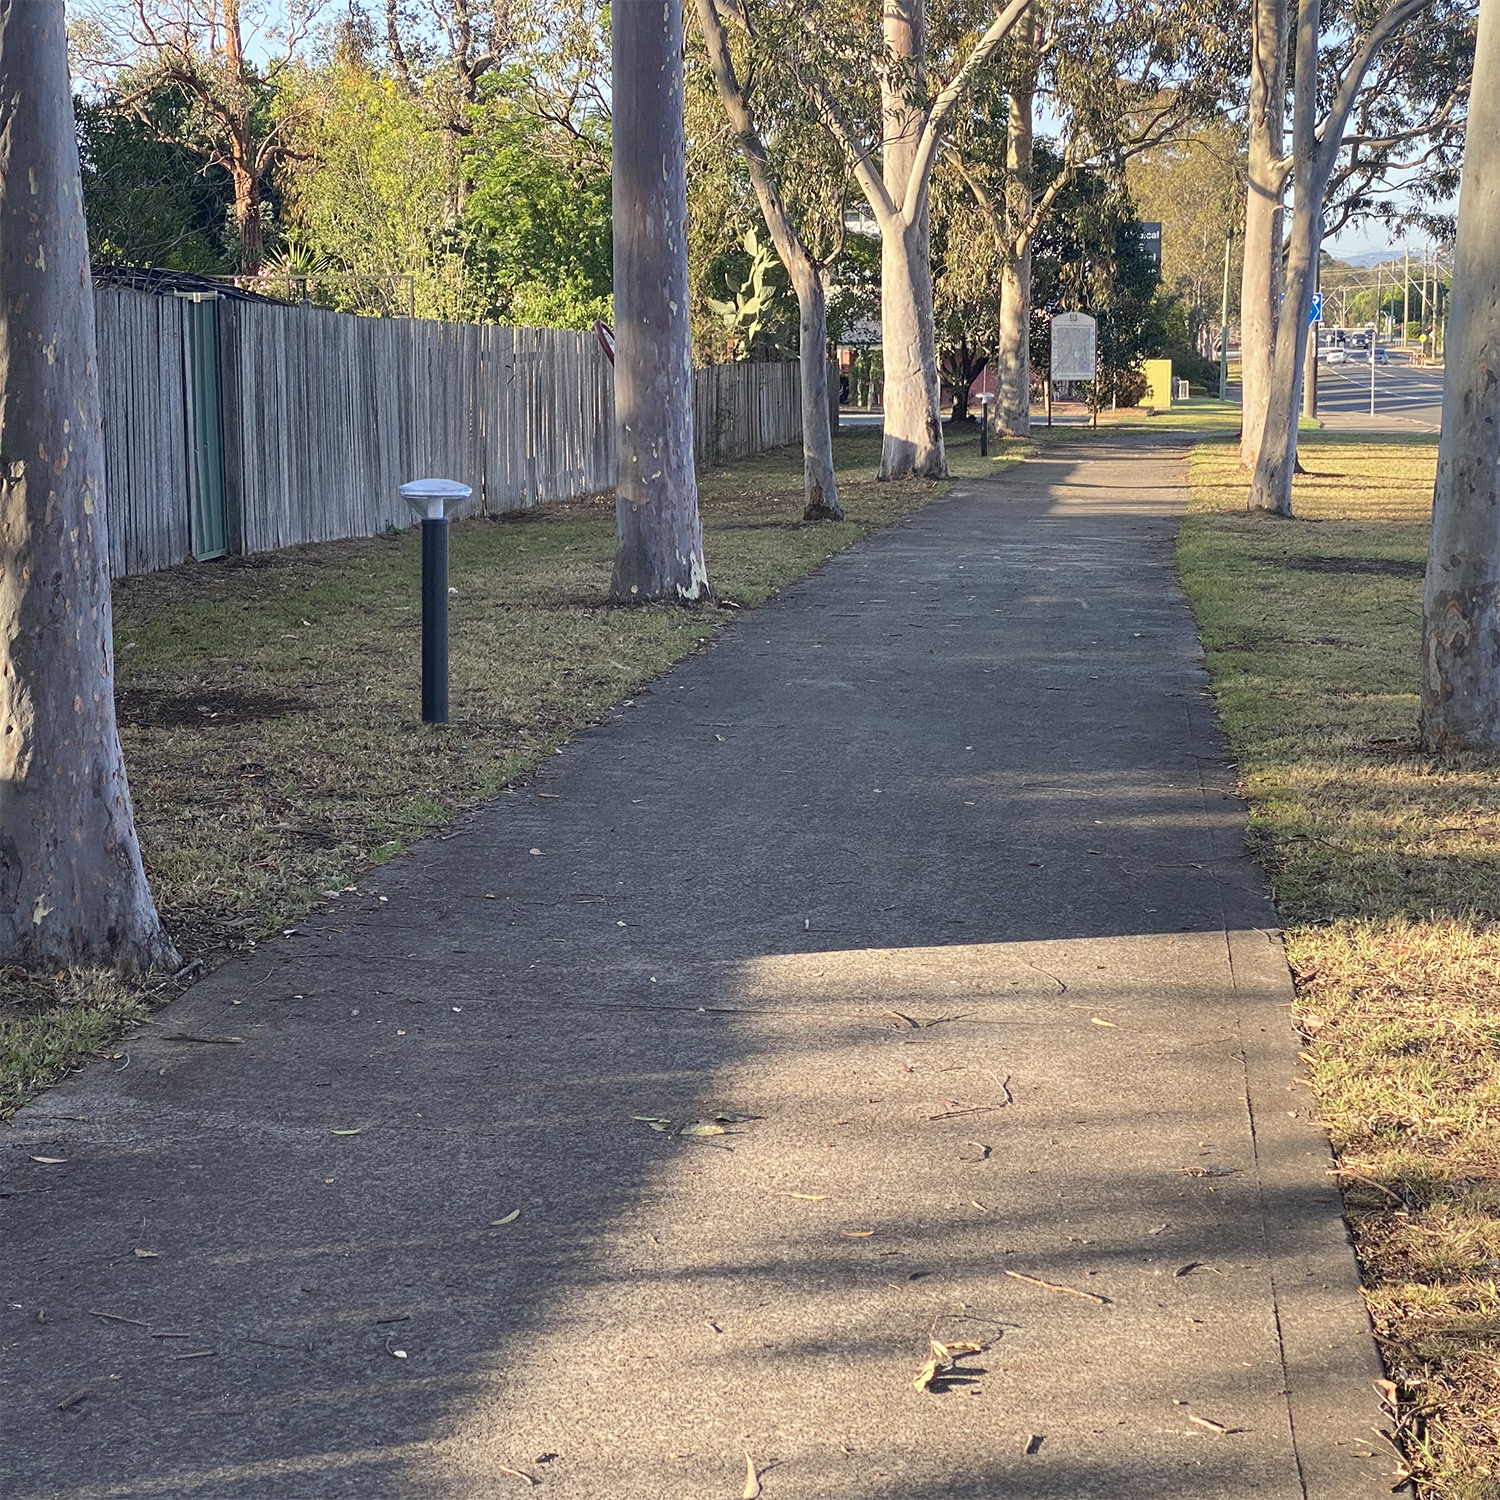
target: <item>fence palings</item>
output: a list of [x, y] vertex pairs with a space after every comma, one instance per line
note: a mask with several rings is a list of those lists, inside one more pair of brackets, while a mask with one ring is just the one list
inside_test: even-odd
[[[374, 534], [412, 521], [395, 487], [416, 477], [449, 477], [472, 486], [474, 498], [454, 514], [495, 513], [609, 490], [615, 479], [613, 371], [590, 332], [358, 317], [317, 308], [224, 299], [218, 305], [226, 522], [231, 552], [252, 552]], [[189, 354], [184, 304], [176, 299], [103, 286], [95, 290], [105, 428], [106, 483], [111, 569], [118, 576], [170, 566], [191, 557], [190, 487], [193, 483], [193, 417], [186, 400]], [[695, 453], [700, 463], [723, 463], [801, 438], [797, 365], [738, 363], [694, 371]]]

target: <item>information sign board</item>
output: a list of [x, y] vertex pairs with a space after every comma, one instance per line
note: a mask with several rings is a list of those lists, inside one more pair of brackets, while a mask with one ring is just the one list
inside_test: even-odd
[[1083, 312], [1056, 313], [1051, 320], [1051, 379], [1055, 381], [1080, 380], [1094, 381], [1096, 374], [1096, 323], [1092, 317]]

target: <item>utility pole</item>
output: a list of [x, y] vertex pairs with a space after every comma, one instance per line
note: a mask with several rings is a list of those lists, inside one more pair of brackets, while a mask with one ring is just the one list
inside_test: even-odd
[[1227, 400], [1229, 282], [1230, 278], [1232, 238], [1232, 224], [1227, 232], [1223, 274], [1223, 284], [1221, 310], [1220, 399]]
[[1428, 355], [1429, 298], [1428, 289], [1428, 247], [1424, 244], [1422, 254], [1420, 311], [1421, 343], [1424, 360]]
[[1403, 296], [1403, 320], [1402, 343], [1403, 348], [1407, 347], [1410, 316], [1410, 264], [1409, 245], [1404, 251]]
[[1442, 283], [1437, 278], [1437, 270], [1441, 269], [1435, 253], [1435, 314], [1436, 348], [1441, 357], [1446, 361], [1447, 304], [1442, 294]]
[[1369, 415], [1373, 418], [1376, 414], [1376, 348], [1378, 341], [1378, 321], [1371, 323], [1369, 354], [1370, 368], [1370, 398]]

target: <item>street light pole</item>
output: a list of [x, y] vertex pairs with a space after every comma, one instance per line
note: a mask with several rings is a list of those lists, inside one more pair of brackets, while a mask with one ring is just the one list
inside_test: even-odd
[[1378, 320], [1371, 325], [1369, 356], [1370, 362], [1370, 402], [1369, 415], [1373, 418], [1376, 414], [1376, 349], [1378, 341]]

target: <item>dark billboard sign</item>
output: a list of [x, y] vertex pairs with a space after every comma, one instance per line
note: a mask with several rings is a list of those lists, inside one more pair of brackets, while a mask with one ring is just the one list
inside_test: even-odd
[[1162, 265], [1162, 224], [1158, 222], [1142, 222], [1138, 227], [1140, 244], [1143, 251], [1150, 257], [1157, 275], [1160, 276]]

